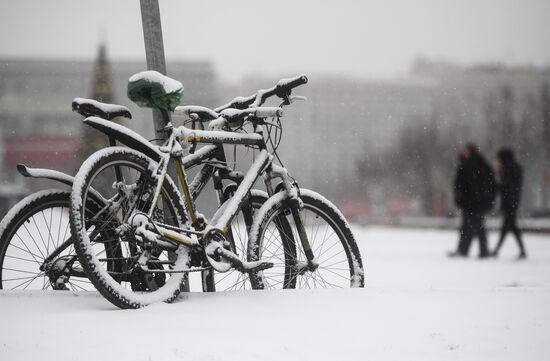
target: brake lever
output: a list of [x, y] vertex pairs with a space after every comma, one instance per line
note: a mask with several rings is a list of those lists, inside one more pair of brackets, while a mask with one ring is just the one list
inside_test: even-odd
[[280, 107], [287, 106], [285, 105], [290, 105], [296, 101], [296, 100], [305, 101], [307, 100], [307, 97], [303, 96], [295, 95], [288, 95], [283, 98], [283, 100], [279, 106]]
[[306, 96], [292, 95], [294, 96], [290, 96], [290, 99], [291, 103], [297, 100], [303, 101], [307, 101], [307, 97]]

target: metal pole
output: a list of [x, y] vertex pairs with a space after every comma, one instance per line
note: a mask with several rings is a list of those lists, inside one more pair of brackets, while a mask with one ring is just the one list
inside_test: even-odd
[[[140, 0], [143, 30], [147, 65], [148, 70], [155, 70], [166, 75], [166, 67], [163, 43], [161, 22], [159, 6], [158, 0]], [[160, 111], [153, 109], [153, 120], [156, 139], [162, 140], [166, 139], [166, 135], [163, 130], [164, 126], [164, 122]], [[189, 291], [189, 280], [187, 276], [182, 287], [184, 291]], [[158, 206], [162, 209], [163, 205], [162, 203]], [[165, 213], [165, 218], [169, 216]], [[169, 113], [166, 114], [169, 118]]]
[[[140, 0], [143, 30], [147, 65], [148, 70], [154, 70], [166, 75], [166, 67], [163, 43], [160, 13], [158, 0]], [[153, 120], [156, 139], [165, 139], [166, 136], [163, 131], [164, 124], [161, 113], [157, 110], [153, 110]]]

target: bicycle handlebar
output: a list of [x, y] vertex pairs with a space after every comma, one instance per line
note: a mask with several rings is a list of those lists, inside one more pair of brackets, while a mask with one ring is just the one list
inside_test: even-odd
[[245, 120], [253, 122], [267, 118], [280, 117], [283, 115], [283, 110], [279, 107], [252, 107], [244, 109], [239, 109], [231, 108], [223, 110], [216, 119], [212, 120], [208, 126], [209, 130], [224, 130], [227, 126], [232, 127], [237, 127], [242, 125]]
[[250, 106], [259, 107], [270, 97], [276, 95], [281, 98], [284, 98], [289, 96], [293, 88], [294, 88], [307, 83], [309, 79], [304, 75], [300, 75], [295, 77], [282, 79], [272, 88], [260, 90], [255, 94], [247, 97], [239, 97], [235, 98], [230, 102], [213, 110], [218, 113], [226, 109], [233, 108], [240, 109], [244, 109]]
[[245, 117], [252, 116], [258, 118], [262, 118], [281, 117], [284, 111], [279, 107], [253, 107], [240, 110], [231, 108], [230, 109], [226, 109], [221, 112], [221, 116], [226, 119], [230, 123], [234, 123], [238, 122], [243, 121]]
[[191, 117], [194, 113], [198, 117], [197, 121], [206, 122], [215, 119], [219, 117], [218, 113], [206, 107], [200, 106], [189, 105], [187, 106], [177, 106], [174, 111], [174, 115], [184, 116]]
[[282, 109], [270, 107], [262, 107], [262, 104], [270, 97], [275, 95], [287, 101], [293, 89], [294, 88], [307, 83], [309, 79], [304, 75], [300, 75], [295, 77], [282, 79], [272, 88], [260, 90], [253, 95], [246, 97], [236, 97], [231, 102], [213, 110], [205, 107], [197, 106], [177, 106], [173, 114], [190, 117], [195, 120], [201, 122], [213, 121], [221, 115], [228, 123], [233, 124], [240, 122], [247, 116], [251, 115], [257, 118], [262, 118], [282, 116]]

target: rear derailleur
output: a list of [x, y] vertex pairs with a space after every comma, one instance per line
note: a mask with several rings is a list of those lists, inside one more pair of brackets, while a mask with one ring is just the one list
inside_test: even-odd
[[[70, 275], [75, 275], [76, 271], [73, 270], [73, 264], [77, 259], [77, 255], [65, 255], [67, 256], [62, 256], [54, 260], [54, 261], [43, 264], [40, 268], [48, 277], [51, 285], [54, 290], [70, 290], [66, 285], [69, 281]], [[81, 273], [83, 274], [83, 270]]]

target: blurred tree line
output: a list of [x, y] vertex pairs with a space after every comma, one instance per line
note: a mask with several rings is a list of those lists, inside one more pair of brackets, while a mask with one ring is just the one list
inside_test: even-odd
[[432, 100], [432, 111], [426, 119], [421, 119], [418, 115], [406, 120], [398, 131], [396, 142], [383, 152], [373, 156], [366, 154], [357, 159], [357, 174], [372, 207], [387, 207], [388, 199], [400, 200], [408, 205], [405, 213], [432, 216], [448, 216], [454, 214], [453, 183], [458, 154], [468, 142], [476, 143], [489, 162], [493, 165], [498, 150], [504, 146], [512, 148], [523, 165], [525, 176], [524, 181], [522, 213], [529, 216], [550, 215], [550, 82], [499, 82], [497, 86], [478, 77], [475, 82], [469, 80], [460, 82], [452, 81], [438, 88]]

